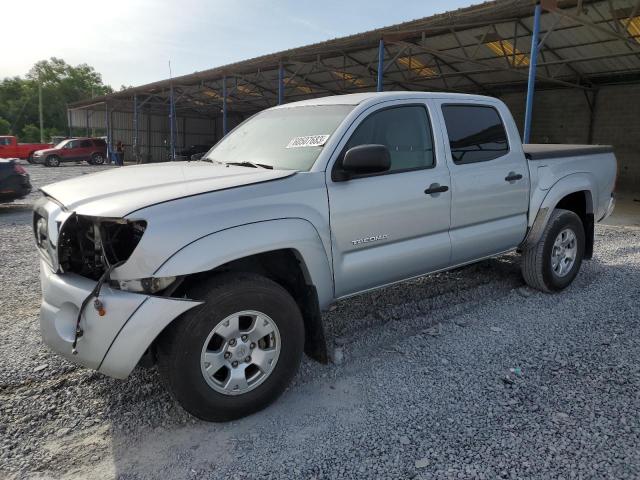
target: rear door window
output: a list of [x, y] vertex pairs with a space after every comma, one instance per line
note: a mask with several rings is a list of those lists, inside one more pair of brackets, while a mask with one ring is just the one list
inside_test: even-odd
[[344, 151], [356, 146], [370, 144], [383, 144], [389, 149], [391, 160], [391, 166], [390, 171], [400, 171], [433, 167], [435, 163], [431, 128], [427, 112], [425, 107], [412, 105], [388, 108], [373, 113], [358, 126], [349, 140]]
[[80, 148], [91, 148], [92, 146], [92, 144], [90, 140], [84, 140], [80, 142]]
[[464, 104], [466, 105], [443, 105], [442, 110], [446, 127], [452, 158], [455, 164], [467, 164], [492, 160], [507, 154], [509, 150], [507, 135], [501, 119], [496, 109], [490, 106]]

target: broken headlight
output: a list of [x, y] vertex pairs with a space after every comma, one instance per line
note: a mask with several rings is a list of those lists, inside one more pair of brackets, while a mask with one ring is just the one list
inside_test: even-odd
[[159, 278], [153, 277], [130, 280], [112, 280], [111, 285], [121, 290], [135, 292], [141, 292], [153, 294], [163, 290], [168, 287], [176, 281], [176, 277], [161, 277]]
[[125, 261], [129, 258], [140, 241], [147, 225], [145, 221], [139, 220], [135, 221], [113, 218], [92, 217], [73, 214], [65, 222], [60, 230], [58, 246], [58, 256], [61, 269], [65, 272], [72, 272], [96, 280], [111, 266]]

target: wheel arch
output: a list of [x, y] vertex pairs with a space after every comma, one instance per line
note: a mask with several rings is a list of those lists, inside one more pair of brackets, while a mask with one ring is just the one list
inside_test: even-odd
[[549, 221], [551, 214], [555, 209], [560, 208], [574, 212], [581, 218], [585, 232], [585, 259], [592, 259], [594, 240], [594, 209], [595, 201], [594, 196], [595, 184], [592, 178], [587, 174], [578, 174], [568, 175], [561, 179], [550, 188], [542, 200], [532, 225], [525, 239], [519, 249], [529, 248], [539, 241]]
[[232, 271], [257, 273], [273, 280], [285, 288], [293, 296], [301, 311], [305, 324], [305, 352], [312, 358], [325, 363], [328, 359], [324, 331], [321, 320], [321, 310], [326, 308], [333, 300], [333, 278], [328, 256], [316, 228], [309, 222], [302, 219], [280, 219], [249, 224], [221, 231], [196, 240], [175, 253], [156, 270], [154, 277], [179, 276], [184, 278], [183, 283], [172, 295], [179, 296], [188, 290], [190, 285], [216, 274]]

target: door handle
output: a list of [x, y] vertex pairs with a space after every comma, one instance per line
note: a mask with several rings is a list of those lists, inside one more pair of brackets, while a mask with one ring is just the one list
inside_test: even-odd
[[505, 176], [505, 181], [510, 182], [519, 180], [523, 178], [524, 177], [520, 174], [516, 174], [515, 172], [509, 172], [508, 176], [506, 178]]
[[432, 195], [433, 194], [442, 193], [448, 191], [449, 187], [444, 185], [442, 186], [436, 183], [432, 183], [424, 192], [426, 194]]

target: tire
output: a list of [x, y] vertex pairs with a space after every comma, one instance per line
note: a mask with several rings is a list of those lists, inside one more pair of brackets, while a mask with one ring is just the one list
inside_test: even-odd
[[[156, 346], [159, 373], [168, 391], [186, 411], [203, 420], [216, 422], [233, 420], [261, 410], [274, 401], [286, 388], [298, 369], [304, 348], [304, 328], [302, 316], [296, 303], [289, 293], [278, 284], [264, 277], [249, 273], [227, 273], [219, 275], [189, 291], [189, 297], [204, 300], [204, 304], [189, 311], [176, 320], [163, 332]], [[233, 328], [233, 320], [240, 314], [240, 324], [253, 325], [238, 331], [252, 334], [250, 329], [259, 330], [258, 325], [265, 325], [279, 336], [275, 347], [263, 350], [259, 343], [272, 338], [271, 333], [254, 343], [252, 339], [230, 334], [225, 341], [216, 331]], [[279, 344], [279, 351], [267, 374], [244, 359], [266, 358], [264, 351], [273, 356]], [[235, 385], [230, 386], [233, 373], [249, 379], [255, 370], [258, 380], [242, 383], [250, 385], [243, 392]], [[215, 351], [216, 367], [203, 360], [205, 352]], [[233, 362], [239, 358], [241, 365], [233, 367]], [[211, 367], [211, 375], [205, 377], [205, 371]], [[216, 370], [218, 364], [222, 365], [220, 370]], [[252, 335], [258, 338], [261, 332]]]
[[[572, 283], [579, 271], [585, 251], [585, 236], [584, 227], [579, 216], [571, 211], [556, 208], [552, 213], [541, 237], [537, 244], [523, 251], [521, 262], [522, 273], [525, 281], [529, 286], [548, 293], [562, 290]], [[553, 249], [556, 241], [563, 243], [568, 242], [564, 250]], [[566, 258], [561, 253], [554, 258], [553, 253], [567, 251]], [[573, 257], [573, 262], [569, 265], [568, 257]], [[565, 258], [559, 262], [553, 262], [558, 258]], [[576, 241], [570, 241], [572, 233]]]
[[89, 161], [90, 164], [95, 165], [103, 165], [105, 162], [105, 158], [103, 154], [98, 153], [94, 153], [91, 157]]
[[52, 155], [47, 157], [45, 161], [45, 165], [49, 167], [58, 167], [60, 164], [60, 159], [56, 155]]

